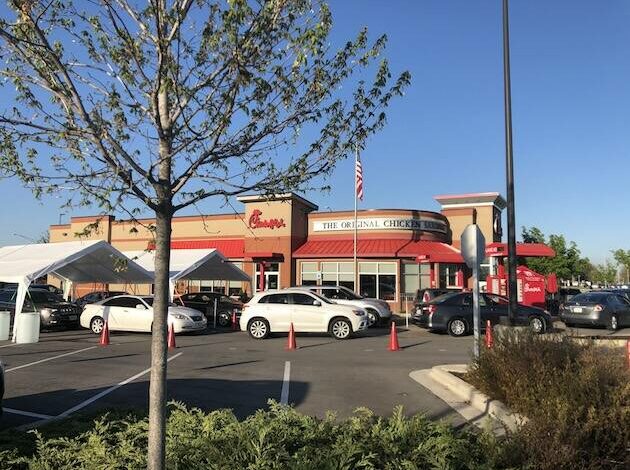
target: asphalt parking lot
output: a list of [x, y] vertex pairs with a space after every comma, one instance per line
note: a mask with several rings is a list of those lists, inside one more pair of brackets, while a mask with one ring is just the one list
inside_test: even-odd
[[[379, 415], [389, 415], [395, 405], [402, 405], [407, 414], [422, 412], [435, 419], [446, 418], [456, 425], [464, 422], [447, 404], [408, 377], [409, 372], [439, 364], [468, 362], [472, 347], [472, 337], [456, 338], [432, 333], [413, 326], [398, 329], [402, 351], [388, 352], [389, 330], [381, 327], [348, 341], [337, 341], [325, 335], [297, 335], [298, 351], [285, 351], [286, 336], [278, 336], [261, 341], [253, 340], [244, 332], [221, 331], [195, 335], [177, 336], [177, 349], [169, 353], [168, 398], [207, 410], [230, 408], [242, 418], [261, 408], [265, 408], [269, 399], [292, 404], [300, 411], [322, 417], [329, 409], [347, 417], [356, 407], [367, 406]], [[3, 405], [5, 411], [0, 423], [0, 428], [30, 425], [79, 412], [121, 407], [146, 409], [150, 360], [150, 334], [113, 333], [110, 346], [100, 347], [96, 336], [86, 330], [42, 333], [40, 343], [20, 345], [4, 342], [0, 343], [0, 357], [5, 365], [6, 390]], [[608, 334], [606, 330], [585, 329], [578, 332], [585, 335]], [[615, 332], [615, 336], [630, 335], [630, 329]]]

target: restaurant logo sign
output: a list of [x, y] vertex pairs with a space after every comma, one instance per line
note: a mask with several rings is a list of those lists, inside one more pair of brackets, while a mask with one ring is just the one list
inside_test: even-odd
[[249, 227], [253, 229], [266, 228], [274, 229], [286, 227], [286, 225], [283, 218], [278, 219], [274, 218], [270, 219], [261, 219], [262, 211], [258, 209], [254, 209], [249, 219]]
[[[394, 230], [427, 231], [443, 233], [447, 233], [447, 226], [446, 222], [439, 220], [429, 220], [417, 218], [363, 218], [357, 220], [357, 230]], [[315, 221], [313, 227], [313, 232], [342, 231], [354, 230], [354, 219], [341, 219], [337, 220]]]

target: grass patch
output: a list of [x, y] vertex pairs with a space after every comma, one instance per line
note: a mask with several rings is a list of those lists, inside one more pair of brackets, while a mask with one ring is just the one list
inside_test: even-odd
[[492, 349], [482, 351], [480, 358], [471, 365], [466, 380], [491, 397], [501, 400], [514, 410], [528, 417], [530, 421], [504, 442], [501, 450], [503, 462], [500, 466], [515, 465], [543, 469], [573, 468], [604, 469], [630, 468], [630, 374], [621, 348], [603, 348], [593, 344], [579, 345], [559, 337], [552, 341], [531, 334], [508, 332], [498, 336]]
[[[291, 408], [271, 402], [269, 411], [261, 410], [240, 422], [230, 410], [220, 410], [207, 413], [197, 409], [188, 409], [180, 404], [171, 404], [167, 427], [167, 467], [171, 469], [261, 469], [348, 469], [481, 469], [494, 467], [485, 451], [488, 444], [483, 434], [455, 430], [447, 424], [433, 422], [422, 416], [405, 417], [401, 408], [396, 408], [390, 418], [377, 417], [368, 409], [359, 409], [349, 419], [341, 420], [331, 413], [324, 420], [304, 415]], [[54, 423], [28, 435], [33, 440], [30, 447], [0, 451], [0, 469], [146, 469], [147, 419], [141, 415], [117, 413], [95, 417], [83, 416]], [[19, 433], [13, 432], [13, 439], [26, 439]], [[9, 442], [8, 433], [3, 439], [3, 445]]]

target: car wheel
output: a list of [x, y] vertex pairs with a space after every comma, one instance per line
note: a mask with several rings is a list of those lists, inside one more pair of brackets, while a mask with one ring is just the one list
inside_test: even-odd
[[331, 321], [329, 328], [329, 334], [334, 338], [338, 340], [343, 340], [347, 339], [351, 336], [352, 332], [352, 327], [351, 323], [347, 320], [342, 318], [336, 318]]
[[540, 317], [536, 316], [530, 318], [529, 322], [531, 330], [536, 334], [540, 334], [544, 333], [546, 329], [546, 325], [544, 320]]
[[460, 337], [465, 335], [468, 330], [468, 326], [465, 320], [461, 318], [454, 318], [449, 321], [447, 327], [448, 334], [455, 337]]
[[254, 318], [250, 320], [247, 328], [250, 336], [255, 339], [265, 339], [269, 335], [270, 331], [269, 323], [265, 319], [261, 318]]
[[618, 319], [616, 315], [614, 313], [609, 320], [608, 329], [612, 331], [616, 331], [617, 330], [619, 326], [618, 323]]
[[381, 320], [379, 314], [375, 310], [371, 309], [366, 309], [369, 326], [370, 327], [378, 326], [379, 325]]
[[221, 327], [227, 327], [231, 325], [231, 316], [228, 312], [224, 311], [218, 313], [217, 320], [218, 325]]
[[93, 333], [98, 335], [99, 334], [103, 331], [105, 323], [104, 319], [102, 317], [96, 316], [90, 321], [90, 328]]

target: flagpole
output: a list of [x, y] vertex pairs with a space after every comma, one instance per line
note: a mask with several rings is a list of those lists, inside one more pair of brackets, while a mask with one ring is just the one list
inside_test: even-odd
[[358, 158], [358, 147], [359, 146], [355, 145], [355, 154], [354, 177], [354, 186], [353, 184], [354, 192], [354, 239], [353, 248], [354, 246], [353, 255], [354, 281], [355, 293], [359, 293], [358, 279], [357, 258], [357, 228], [357, 206], [358, 202], [357, 191], [357, 178], [356, 173]]

